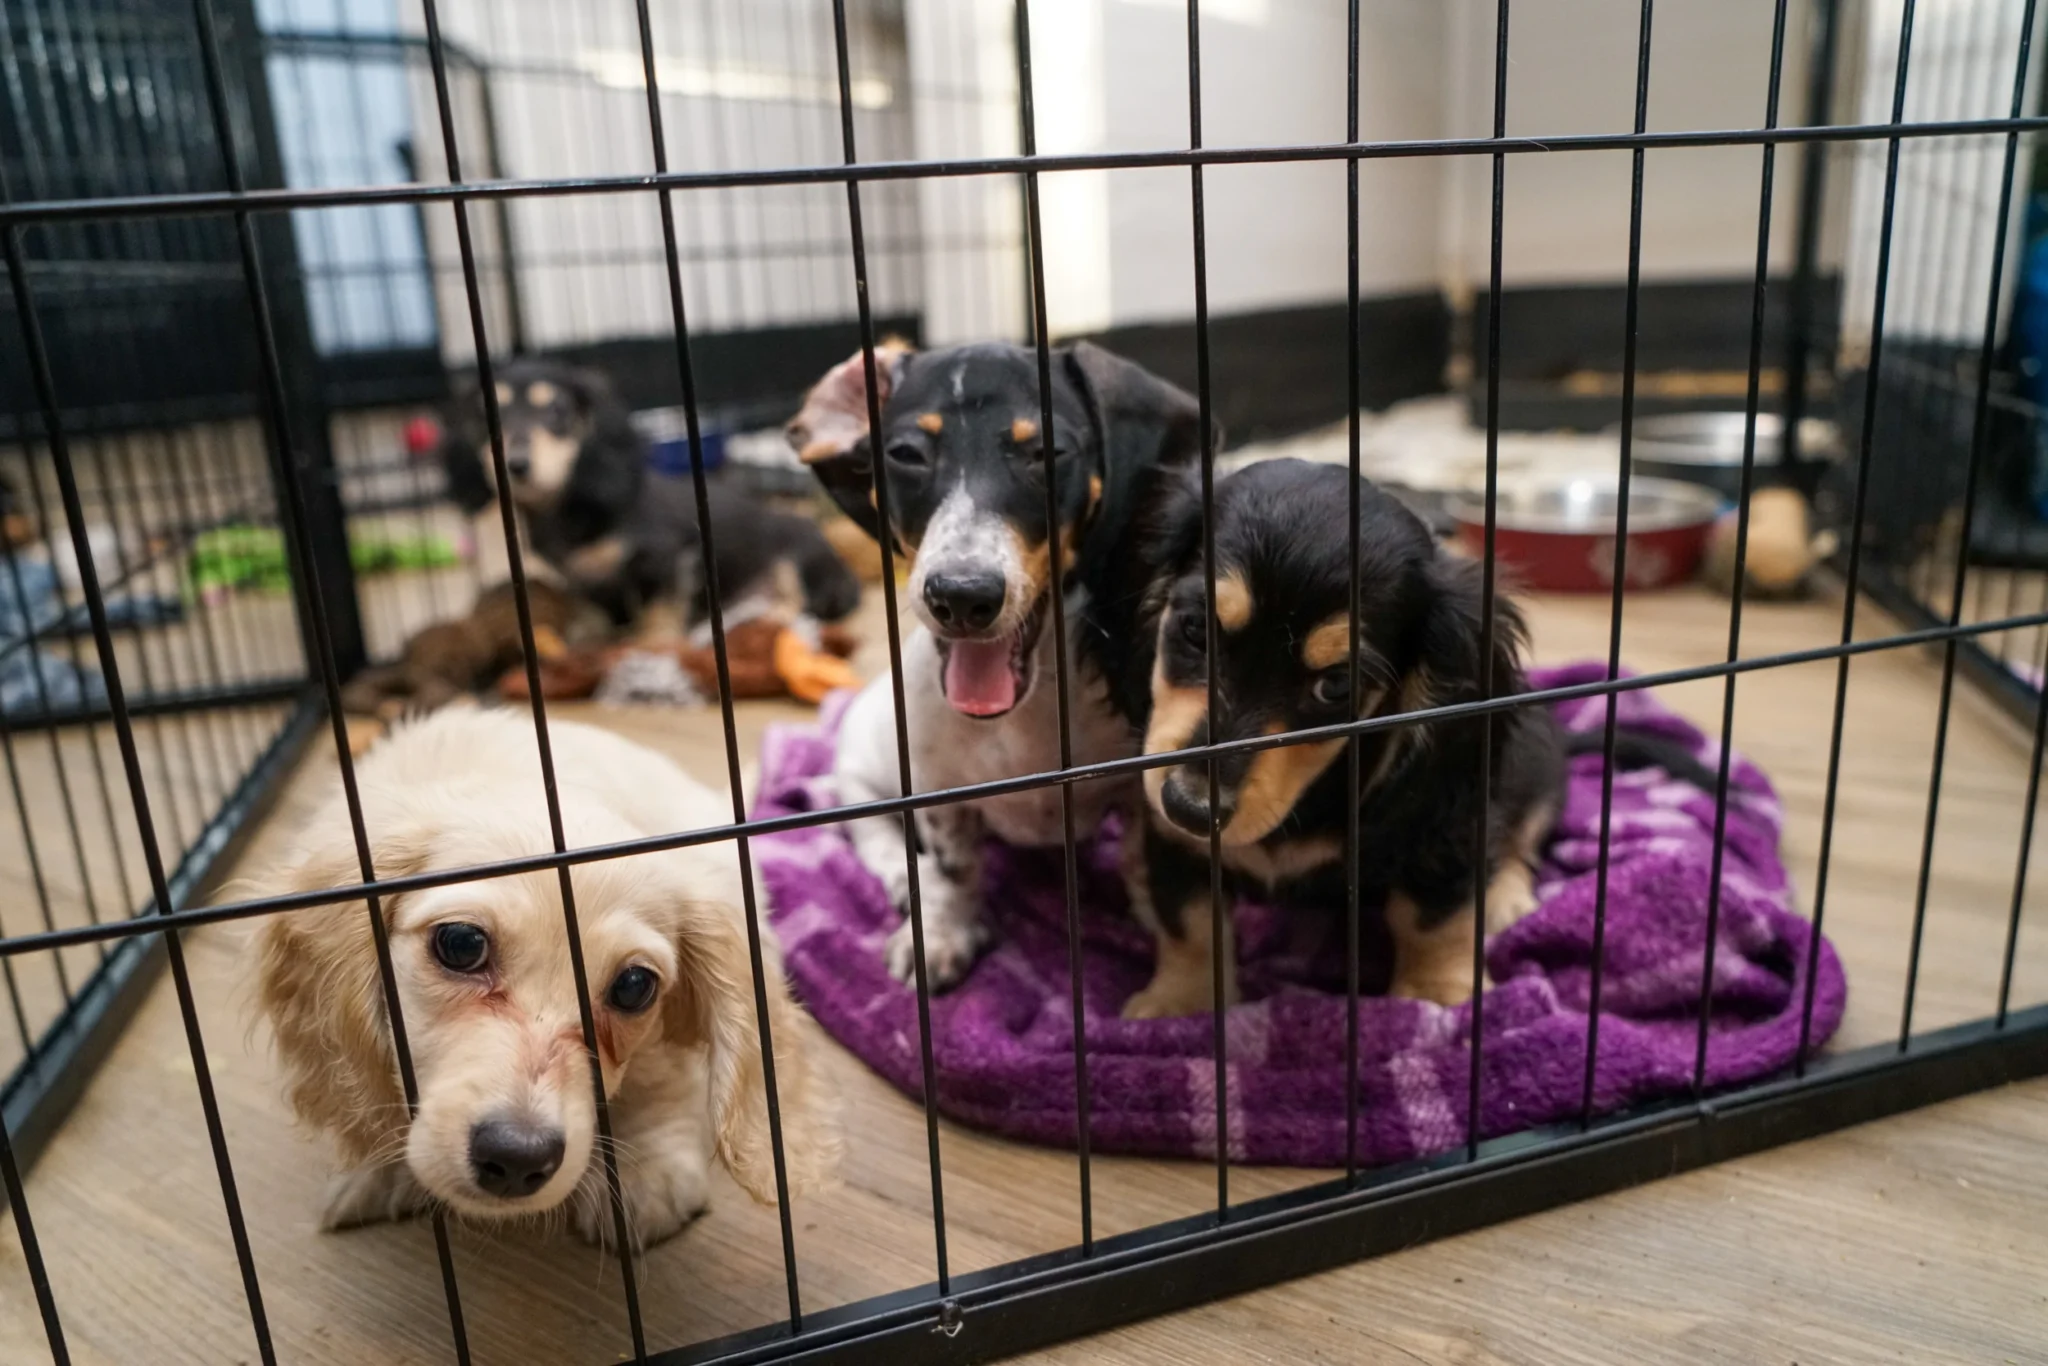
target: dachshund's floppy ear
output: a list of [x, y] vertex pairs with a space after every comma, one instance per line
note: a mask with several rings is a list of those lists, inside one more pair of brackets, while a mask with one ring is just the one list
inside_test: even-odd
[[[748, 939], [739, 906], [685, 900], [678, 929], [679, 980], [665, 1007], [664, 1032], [678, 1046], [703, 1045], [709, 1049], [710, 1097], [717, 1154], [739, 1185], [758, 1201], [771, 1204], [776, 1198], [774, 1154]], [[829, 1176], [839, 1157], [839, 1143], [833, 1105], [812, 1063], [811, 1023], [789, 998], [773, 938], [761, 936], [764, 994], [773, 1046], [776, 1097], [786, 1175], [791, 1191], [815, 1189]]]
[[587, 366], [571, 366], [564, 369], [563, 376], [576, 395], [578, 403], [588, 412], [593, 413], [606, 406], [619, 406], [619, 400], [610, 376], [600, 369]]
[[[1134, 475], [1155, 467], [1180, 467], [1200, 457], [1200, 409], [1195, 397], [1140, 366], [1084, 340], [1061, 349], [1062, 358], [1087, 399], [1101, 439], [1104, 477], [1111, 490], [1129, 483]], [[1215, 447], [1222, 447], [1221, 428], [1211, 419]]]
[[1193, 557], [1201, 543], [1203, 528], [1201, 483], [1195, 470], [1159, 470], [1152, 476], [1155, 487], [1138, 525], [1137, 543], [1146, 578], [1162, 594]]
[[1523, 661], [1527, 655], [1528, 631], [1524, 617], [1507, 594], [1505, 584], [1495, 586], [1491, 679], [1482, 678], [1481, 649], [1484, 642], [1482, 564], [1459, 554], [1439, 549], [1425, 571], [1425, 604], [1420, 643], [1420, 659], [1429, 676], [1425, 705], [1441, 705], [1481, 698], [1483, 684], [1497, 697], [1523, 690]]
[[495, 502], [495, 491], [483, 454], [487, 433], [480, 387], [473, 376], [459, 383], [443, 410], [438, 456], [443, 470], [447, 495], [466, 515], [475, 516]]
[[[1060, 349], [1060, 358], [1084, 396], [1094, 422], [1100, 449], [1101, 500], [1095, 509], [1089, 544], [1105, 554], [1133, 523], [1151, 522], [1150, 509], [1171, 482], [1170, 473], [1198, 460], [1201, 451], [1200, 408], [1194, 396], [1136, 364], [1083, 340]], [[1212, 421], [1213, 440], [1221, 448], [1221, 429]]]
[[566, 379], [587, 424], [561, 500], [601, 508], [620, 516], [632, 508], [644, 483], [650, 459], [647, 440], [632, 423], [629, 408], [618, 398], [609, 378], [597, 369], [579, 368], [567, 371]]
[[1203, 526], [1201, 488], [1197, 473], [1186, 469], [1152, 468], [1141, 482], [1139, 506], [1129, 525], [1112, 536], [1097, 529], [1084, 544], [1084, 555], [1109, 553], [1091, 549], [1107, 539], [1128, 543], [1123, 553], [1132, 554], [1141, 588], [1134, 598], [1128, 633], [1113, 631], [1105, 634], [1122, 641], [1121, 663], [1104, 671], [1113, 681], [1113, 700], [1124, 715], [1143, 716], [1151, 704], [1151, 682], [1160, 624], [1173, 588], [1200, 548]]
[[[383, 995], [366, 901], [357, 899], [274, 914], [258, 930], [258, 1005], [272, 1028], [276, 1051], [286, 1075], [290, 1102], [299, 1120], [332, 1135], [345, 1165], [361, 1164], [405, 1126], [407, 1116]], [[346, 822], [335, 821], [336, 837], [291, 865], [262, 889], [267, 894], [344, 888], [360, 882], [360, 867]], [[410, 875], [424, 868], [433, 831], [411, 820], [379, 833], [373, 847], [374, 869], [380, 879]], [[378, 904], [387, 928], [392, 921], [396, 898], [386, 896]]]
[[619, 395], [611, 377], [604, 370], [580, 365], [566, 370], [565, 379], [590, 425], [591, 439], [600, 439], [616, 445], [630, 445], [643, 448], [646, 443], [632, 423], [630, 407]]
[[[859, 352], [832, 368], [807, 394], [799, 413], [785, 426], [785, 436], [803, 464], [811, 468], [837, 504], [870, 535], [880, 535], [874, 495], [865, 352]], [[875, 408], [878, 412], [887, 404], [913, 346], [892, 337], [879, 343], [873, 351], [876, 380]]]

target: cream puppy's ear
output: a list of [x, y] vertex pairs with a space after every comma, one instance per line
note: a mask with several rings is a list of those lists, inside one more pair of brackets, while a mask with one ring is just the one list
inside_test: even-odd
[[[333, 1135], [345, 1165], [363, 1162], [406, 1125], [407, 1115], [389, 1028], [366, 901], [358, 899], [273, 914], [256, 933], [258, 1006], [272, 1028], [277, 1054], [285, 1069], [289, 1100], [299, 1120]], [[346, 887], [361, 882], [356, 850], [344, 823], [333, 840], [312, 850], [265, 885], [268, 894]], [[373, 845], [374, 866], [379, 879], [408, 875], [424, 868], [433, 831], [414, 816], [379, 834]], [[395, 897], [379, 901], [388, 928]]]
[[[709, 1049], [710, 1097], [717, 1153], [737, 1182], [758, 1201], [771, 1204], [776, 1196], [774, 1158], [752, 967], [743, 909], [728, 904], [683, 900], [677, 931], [679, 979], [665, 1006], [664, 1027], [667, 1038], [678, 1046], [704, 1045]], [[829, 1177], [840, 1156], [835, 1107], [814, 1069], [811, 1023], [789, 998], [773, 941], [763, 937], [763, 982], [773, 1049], [775, 1087], [787, 1181], [792, 1192], [816, 1187]]]

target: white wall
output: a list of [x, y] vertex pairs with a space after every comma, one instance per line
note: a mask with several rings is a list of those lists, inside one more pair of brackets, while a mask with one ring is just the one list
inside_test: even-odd
[[[826, 0], [657, 0], [655, 19], [674, 165], [797, 164], [838, 159]], [[629, 6], [561, 6], [545, 0], [442, 0], [450, 36], [518, 68], [499, 77], [499, 135], [510, 175], [638, 172], [649, 160]], [[1039, 148], [1048, 153], [1174, 149], [1189, 143], [1185, 0], [1035, 0], [1032, 11]], [[1045, 175], [1042, 187], [1049, 312], [1056, 335], [1189, 317], [1193, 301], [1189, 172], [1168, 168]], [[865, 157], [987, 156], [1016, 150], [1015, 76], [1008, 47], [1012, 0], [905, 0], [900, 31], [884, 17], [852, 43], [859, 76], [884, 94], [859, 113]], [[999, 176], [869, 186], [864, 193], [878, 309], [921, 308], [931, 341], [1023, 334], [1019, 180]], [[842, 192], [823, 187], [700, 193], [678, 197], [694, 321], [706, 330], [850, 316]], [[1210, 146], [1336, 142], [1345, 134], [1346, 6], [1336, 0], [1202, 0], [1204, 141]], [[1344, 163], [1213, 167], [1206, 174], [1210, 308], [1217, 315], [1341, 301], [1346, 278]], [[652, 199], [640, 196], [520, 201], [509, 210], [521, 254], [567, 258], [521, 272], [523, 303], [537, 344], [667, 330]], [[1371, 141], [1483, 134], [1490, 130], [1495, 0], [1361, 0], [1360, 133]], [[1361, 165], [1361, 284], [1367, 296], [1445, 287], [1455, 299], [1486, 274], [1489, 206], [1487, 157], [1365, 160]], [[1519, 135], [1626, 130], [1631, 122], [1638, 0], [1515, 0], [1508, 130]], [[1517, 155], [1508, 160], [1506, 275], [1512, 284], [1619, 281], [1624, 270], [1629, 200], [1628, 152]], [[1761, 122], [1774, 0], [1669, 0], [1657, 10], [1649, 121], [1652, 129], [1744, 128]], [[1738, 147], [1652, 152], [1646, 174], [1644, 272], [1647, 279], [1742, 278], [1753, 266], [1759, 149]], [[1808, 0], [1795, 0], [1787, 46], [1782, 118], [1802, 117]], [[1799, 153], [1781, 154], [1773, 259], [1791, 260]], [[1923, 10], [2012, 5], [2018, 0], [1925, 0]], [[459, 320], [461, 302], [444, 275], [443, 314]], [[435, 175], [434, 137], [420, 138], [426, 174]], [[445, 261], [445, 227], [429, 229]]]
[[[1628, 132], [1633, 125], [1640, 0], [1515, 0], [1511, 15], [1506, 131], [1515, 136]], [[1508, 285], [1619, 281], [1626, 271], [1632, 160], [1628, 151], [1515, 155], [1507, 158], [1503, 268]], [[1652, 132], [1760, 127], [1765, 112], [1774, 0], [1694, 0], [1655, 8], [1647, 126]], [[1761, 152], [1755, 146], [1655, 151], [1646, 156], [1642, 268], [1645, 280], [1745, 277], [1754, 270]], [[1447, 135], [1486, 136], [1493, 126], [1495, 0], [1448, 0], [1452, 21]], [[1485, 286], [1490, 254], [1491, 161], [1461, 158], [1447, 187], [1446, 284]], [[1807, 2], [1795, 0], [1789, 10], [1780, 122], [1804, 122]], [[1789, 267], [1793, 249], [1800, 153], [1779, 154], [1771, 251], [1774, 262]]]
[[[1185, 6], [1178, 0], [1041, 0], [1033, 8], [1041, 149], [1047, 153], [1185, 148], [1189, 139]], [[1190, 175], [1184, 168], [1075, 173], [1044, 178], [1049, 308], [1056, 333], [1187, 317], [1193, 303]], [[1203, 141], [1210, 146], [1341, 141], [1345, 131], [1346, 7], [1323, 0], [1205, 0], [1202, 6]], [[1205, 175], [1210, 308], [1218, 314], [1331, 302], [1344, 295], [1346, 250], [1344, 163], [1211, 168]], [[1441, 122], [1442, 6], [1435, 0], [1367, 0], [1361, 18], [1361, 135], [1369, 139], [1431, 137]], [[1429, 287], [1436, 275], [1440, 171], [1425, 160], [1364, 162], [1361, 167], [1361, 284], [1368, 295]]]
[[[1185, 10], [1181, 0], [1040, 0], [1033, 8], [1043, 151], [1075, 152], [1186, 147], [1188, 140]], [[1192, 305], [1191, 214], [1186, 170], [1085, 172], [1046, 178], [1047, 280], [1056, 332], [1187, 317]], [[1203, 20], [1204, 141], [1209, 145], [1338, 141], [1344, 134], [1346, 6], [1321, 0], [1204, 0]], [[1211, 308], [1216, 314], [1341, 300], [1345, 268], [1344, 165], [1333, 163], [1211, 168], [1206, 201]], [[1360, 135], [1369, 140], [1484, 135], [1491, 130], [1494, 0], [1364, 0], [1362, 11]], [[1367, 160], [1361, 164], [1361, 281], [1368, 296], [1442, 286], [1457, 298], [1487, 274], [1490, 201], [1488, 158]], [[1512, 14], [1508, 131], [1519, 134], [1628, 131], [1632, 124], [1638, 0], [1516, 0]], [[1628, 153], [1518, 155], [1508, 162], [1505, 273], [1510, 284], [1619, 281], [1625, 270], [1630, 184]], [[1665, 4], [1656, 11], [1648, 122], [1651, 129], [1751, 128], [1762, 122], [1774, 0]], [[1647, 158], [1643, 269], [1647, 279], [1741, 278], [1753, 270], [1760, 150], [1743, 147], [1660, 151]], [[1804, 113], [1806, 0], [1794, 0], [1789, 19], [1780, 120], [1797, 123]], [[1800, 153], [1780, 154], [1772, 257], [1790, 263]]]
[[[842, 160], [830, 0], [655, 0], [651, 13], [670, 168], [688, 170], [809, 165]], [[501, 174], [516, 178], [642, 174], [653, 168], [636, 16], [631, 4], [524, 0], [438, 0], [448, 39], [490, 63]], [[851, 318], [855, 307], [844, 193], [836, 184], [692, 191], [673, 196], [692, 329], [709, 332]], [[542, 348], [622, 337], [667, 335], [671, 325], [658, 205], [651, 193], [513, 199], [507, 209], [529, 346]], [[849, 18], [857, 140], [863, 159], [888, 161], [912, 155], [912, 95], [903, 32], [878, 6], [859, 6]], [[917, 191], [898, 182], [863, 189], [863, 211], [873, 306], [878, 315], [917, 311], [926, 283], [916, 245]], [[444, 176], [432, 89], [423, 78], [414, 80], [414, 117], [426, 179]], [[466, 354], [468, 331], [460, 277], [444, 271], [440, 280], [444, 347], [453, 359]], [[429, 212], [429, 233], [441, 264], [453, 259], [451, 220], [445, 212]], [[483, 129], [462, 128], [466, 174], [482, 176]], [[419, 0], [403, 0], [408, 31], [424, 29]], [[480, 231], [492, 216], [472, 211]]]
[[[920, 235], [924, 342], [935, 345], [999, 338], [1024, 339], [1029, 308], [1025, 298], [1021, 184], [1014, 175], [927, 179], [914, 183]], [[911, 87], [914, 91], [912, 144], [919, 158], [976, 158], [1017, 154], [1020, 148], [1013, 0], [910, 0], [904, 11]], [[1053, 5], [1040, 3], [1032, 11], [1042, 22]]]

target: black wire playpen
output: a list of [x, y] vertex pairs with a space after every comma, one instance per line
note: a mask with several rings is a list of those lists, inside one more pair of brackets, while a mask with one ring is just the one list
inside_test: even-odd
[[[1479, 1134], [1483, 1033], [1471, 1030], [1469, 1132], [1451, 1153], [1397, 1169], [1351, 1168], [1298, 1192], [1232, 1201], [1223, 1013], [1215, 1015], [1216, 1207], [1206, 1215], [1105, 1237], [1090, 1223], [1089, 1091], [1077, 964], [1073, 1023], [1080, 1219], [1068, 1251], [967, 1273], [949, 1267], [922, 938], [917, 984], [936, 1273], [931, 1283], [824, 1310], [805, 1305], [789, 1200], [780, 1207], [788, 1318], [709, 1343], [648, 1341], [629, 1252], [619, 1258], [636, 1360], [982, 1361], [2048, 1070], [2048, 1009], [2012, 995], [2044, 734], [2042, 642], [2048, 634], [2048, 445], [2034, 267], [2035, 1], [1774, 5], [1766, 93], [1747, 127], [1653, 128], [1654, 0], [1634, 10], [1633, 124], [1624, 130], [1511, 133], [1513, 4], [1491, 13], [1489, 129], [1476, 137], [1362, 138], [1360, 0], [1351, 2], [1341, 141], [1213, 147], [1203, 141], [1204, 5], [1185, 5], [1185, 125], [1172, 149], [1041, 155], [1031, 7], [825, 0], [576, 5], [218, 0], [20, 0], [0, 17], [0, 234], [10, 286], [0, 301], [0, 454], [13, 549], [0, 595], [0, 733], [16, 842], [0, 944], [8, 1020], [0, 1032], [0, 1174], [53, 1359], [67, 1361], [65, 1305], [44, 1270], [28, 1173], [163, 967], [169, 967], [260, 1358], [276, 1359], [181, 937], [200, 927], [458, 881], [440, 872], [322, 893], [204, 904], [210, 881], [307, 745], [333, 743], [349, 770], [341, 684], [475, 592], [481, 575], [431, 468], [406, 453], [408, 410], [447, 396], [450, 376], [535, 351], [603, 364], [689, 470], [788, 416], [809, 379], [890, 335], [1011, 338], [1049, 347], [1043, 185], [1069, 172], [1184, 174], [1192, 225], [1192, 342], [1181, 362], [1211, 433], [1225, 380], [1211, 342], [1206, 180], [1214, 168], [1302, 162], [1343, 166], [1348, 190], [1344, 392], [1354, 470], [1374, 342], [1361, 303], [1360, 166], [1396, 158], [1461, 158], [1490, 168], [1490, 270], [1470, 313], [1471, 410], [1486, 429], [1485, 593], [1493, 598], [1497, 446], [1518, 380], [1503, 361], [1503, 248], [1512, 168], [1532, 156], [1626, 153], [1633, 175], [1616, 403], [1624, 491], [1638, 411], [1645, 160], [1690, 148], [1753, 148], [1760, 165], [1753, 283], [1742, 296], [1743, 500], [1773, 458], [1799, 468], [1801, 418], [1832, 413], [1844, 453], [1810, 489], [1839, 539], [1840, 637], [1796, 652], [1744, 653], [1741, 555], [1724, 656], [1716, 662], [1451, 707], [1441, 717], [1712, 680], [1724, 690], [1718, 799], [1726, 805], [1735, 696], [1745, 674], [1803, 663], [1835, 666], [1814, 923], [1824, 921], [1852, 660], [1879, 650], [1938, 654], [1940, 702], [1897, 1042], [1815, 1057], [1775, 1080], [1624, 1113], [1595, 1117], [1573, 1124], [1498, 1139]], [[1995, 1008], [1979, 1021], [1927, 1030], [1912, 1019], [1956, 674], [2022, 716], [2032, 747]], [[803, 816], [747, 821], [730, 702], [723, 704], [735, 819], [642, 847], [728, 842], [819, 822], [910, 813], [964, 795], [949, 790]], [[1225, 753], [1356, 737], [1413, 715], [1003, 780], [966, 796], [1048, 787]], [[455, 1260], [434, 1216], [455, 1360], [469, 1360]], [[559, 847], [516, 871], [573, 866], [630, 850]], [[1793, 260], [1771, 229], [1797, 167]], [[1610, 667], [1620, 663], [1625, 565], [1615, 565]], [[882, 545], [891, 656], [898, 648], [891, 547]], [[1766, 451], [1755, 419], [1777, 413], [1795, 439]], [[505, 545], [528, 652], [523, 560]], [[1793, 71], [1804, 70], [1805, 118], [1781, 107]], [[1874, 636], [1857, 613], [1874, 601], [1900, 628]], [[752, 471], [770, 485], [789, 472], [764, 455]]]

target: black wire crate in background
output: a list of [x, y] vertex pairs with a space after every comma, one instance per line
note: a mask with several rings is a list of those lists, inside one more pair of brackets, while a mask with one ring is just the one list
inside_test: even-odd
[[[1617, 697], [1655, 687], [1720, 689], [1717, 841], [1727, 808], [1739, 681], [1760, 671], [1833, 668], [1813, 922], [1824, 916], [1854, 660], [1925, 655], [1940, 691], [1897, 1040], [1804, 1059], [1788, 1075], [1722, 1093], [1706, 1084], [1707, 1009], [1688, 1098], [1600, 1116], [1591, 1038], [1580, 1121], [1498, 1138], [1480, 1133], [1485, 1032], [1471, 1031], [1469, 1116], [1438, 1157], [1232, 1188], [1224, 1012], [1214, 1012], [1215, 1204], [1178, 1220], [1097, 1233], [1085, 1079], [1077, 1084], [1074, 1176], [1017, 1198], [1075, 1203], [1072, 1238], [1021, 1262], [950, 1252], [928, 989], [916, 989], [933, 1277], [883, 1294], [840, 1294], [799, 1207], [749, 1224], [786, 1315], [705, 1316], [705, 1341], [662, 1341], [647, 1325], [636, 1257], [577, 1287], [595, 1361], [619, 1354], [673, 1363], [982, 1361], [2048, 1070], [2048, 1009], [2014, 987], [2044, 738], [2048, 475], [2034, 285], [2033, 140], [2042, 130], [2036, 1], [1750, 4], [1754, 97], [1739, 121], [1652, 117], [1669, 6], [1577, 6], [1627, 60], [1631, 100], [1572, 130], [1523, 125], [1521, 44], [1557, 58], [1573, 7], [1466, 3], [1433, 39], [1472, 58], [1456, 99], [1472, 126], [1362, 118], [1374, 82], [1397, 86], [1403, 52], [1363, 0], [1327, 14], [1284, 0], [1118, 2], [1089, 40], [1133, 62], [1100, 110], [1075, 99], [1077, 73], [1039, 55], [1051, 5], [920, 0], [25, 0], [0, 13], [0, 456], [9, 547], [0, 577], [0, 870], [17, 894], [0, 900], [0, 1177], [50, 1355], [67, 1361], [67, 1314], [29, 1172], [167, 967], [201, 1111], [156, 1121], [202, 1128], [257, 1357], [279, 1359], [262, 1291], [277, 1232], [240, 1199], [238, 1114], [214, 1079], [218, 1030], [185, 954], [202, 929], [363, 897], [364, 888], [249, 900], [212, 884], [306, 752], [354, 772], [336, 700], [350, 677], [524, 567], [493, 509], [474, 522], [450, 504], [424, 417], [514, 355], [599, 368], [682, 472], [714, 462], [772, 494], [816, 498], [773, 434], [827, 368], [888, 341], [1056, 344], [1084, 335], [1136, 355], [1199, 394], [1205, 492], [1224, 425], [1284, 438], [1316, 429], [1358, 471], [1375, 408], [1434, 395], [1470, 416], [1486, 516], [1480, 561], [1493, 600], [1504, 431], [1610, 424], [1626, 489], [1635, 417], [1697, 400], [1745, 417], [1744, 491], [1772, 477], [1758, 415], [1832, 420], [1840, 454], [1803, 488], [1838, 541], [1826, 579], [1843, 603], [1839, 637], [1763, 653], [1746, 637], [1740, 555], [1726, 636], [1684, 667], [1427, 710], [1429, 717], [1601, 698], [1611, 750]], [[2030, 751], [1994, 989], [1981, 1017], [1915, 1026], [1957, 676], [2022, 719], [2009, 744]], [[1738, 153], [1758, 197], [1752, 271], [1706, 283], [1645, 278], [1646, 163]], [[1561, 283], [1512, 259], [1518, 178], [1592, 161], [1627, 171], [1627, 229], [1602, 284]], [[1308, 43], [1341, 97], [1309, 138], [1250, 119], [1215, 137], [1217, 50], [1309, 17], [1345, 41]], [[1434, 166], [1459, 167], [1442, 200], [1475, 227], [1416, 283], [1377, 275]], [[1244, 257], [1293, 266], [1302, 225], [1260, 199], [1270, 173], [1320, 187], [1331, 280], [1256, 280]], [[410, 1276], [441, 1272], [450, 1357], [469, 1361], [468, 1250], [437, 1213]], [[745, 820], [650, 841], [668, 849], [845, 821], [847, 809]], [[1210, 748], [1001, 780], [1018, 792], [1235, 752]], [[1346, 723], [1234, 747], [1348, 741], [1408, 717]], [[1149, 228], [1143, 250], [1092, 257], [1087, 232]], [[500, 876], [646, 851], [558, 848]], [[891, 817], [981, 792], [923, 792], [859, 809]], [[1616, 566], [1608, 666], [1621, 664], [1625, 571]], [[1093, 117], [1119, 130], [1093, 151], [1041, 151], [1087, 135]], [[730, 699], [718, 714], [735, 783], [743, 766]], [[882, 545], [882, 593], [896, 593], [897, 547]], [[1085, 1076], [1077, 966], [1074, 1069]]]
[[[49, 224], [9, 234], [10, 288], [0, 302], [0, 493], [8, 526], [0, 597], [0, 733], [12, 798], [4, 855], [22, 895], [9, 898], [8, 933], [114, 923], [192, 898], [305, 733], [298, 706], [308, 675], [289, 596], [272, 603], [224, 595], [214, 577], [225, 538], [242, 528], [276, 528], [272, 454], [248, 383], [256, 354], [232, 223], [213, 215], [121, 224]], [[190, 11], [167, 5], [12, 6], [0, 20], [0, 200], [220, 192], [227, 186]], [[132, 939], [9, 961], [7, 1022], [0, 1045], [5, 1118], [21, 1153], [38, 1149], [165, 960], [161, 940]], [[252, 157], [261, 116], [238, 79], [223, 122]], [[157, 802], [139, 818], [123, 770], [128, 753]], [[244, 14], [223, 19], [229, 37], [252, 31]], [[45, 377], [61, 385], [55, 410], [43, 403]], [[84, 589], [95, 578], [104, 632]], [[23, 298], [35, 301], [32, 346]]]
[[[2031, 147], [1980, 134], [1916, 139], [1890, 157], [1880, 144], [1832, 152], [1833, 175], [1847, 183], [1833, 215], [1853, 284], [1835, 343], [1843, 362], [1841, 417], [1849, 449], [1870, 448], [1862, 525], [1871, 595], [1913, 627], [1980, 622], [2048, 600], [2042, 492], [2042, 342], [2048, 302], [2042, 295], [2040, 173]], [[2012, 16], [1985, 13], [1948, 15], [1923, 24], [1915, 41], [1924, 79], [1903, 98], [1907, 117], [1956, 121], [2040, 109], [2040, 91], [2031, 87], [2019, 97], [1988, 75], [2001, 59], [2023, 58]], [[1955, 644], [1972, 679], [2030, 723], [2040, 694], [2041, 642], [2035, 632], [2011, 632]], [[1895, 186], [1881, 358], [1871, 356], [1878, 276], [1864, 268], [1876, 250], [1890, 185]], [[1847, 529], [1856, 507], [1855, 470], [1842, 463], [1822, 495], [1837, 526]], [[1873, 19], [1869, 41], [1880, 55], [1898, 55], [1902, 25]], [[1890, 92], [1869, 87], [1840, 101], [1869, 117], [1881, 112]]]

